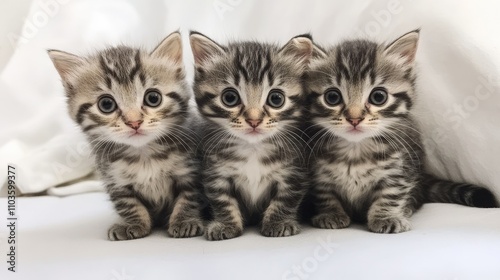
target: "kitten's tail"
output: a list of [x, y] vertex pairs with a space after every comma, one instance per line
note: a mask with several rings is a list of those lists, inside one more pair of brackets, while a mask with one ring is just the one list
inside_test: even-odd
[[422, 183], [424, 203], [436, 202], [443, 203], [452, 203], [481, 208], [498, 208], [499, 204], [494, 194], [489, 190], [483, 187], [465, 183], [457, 183], [437, 178], [431, 175], [426, 174], [423, 179]]

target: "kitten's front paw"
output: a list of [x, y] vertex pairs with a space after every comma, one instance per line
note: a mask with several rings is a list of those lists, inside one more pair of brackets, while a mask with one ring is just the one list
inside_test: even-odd
[[114, 241], [129, 240], [141, 238], [146, 236], [150, 233], [150, 229], [143, 226], [137, 225], [115, 224], [110, 228], [108, 232], [108, 236], [109, 240]]
[[203, 224], [201, 220], [197, 219], [190, 219], [192, 220], [181, 221], [175, 222], [169, 225], [169, 227], [167, 231], [170, 236], [176, 238], [182, 238], [198, 236], [203, 234]]
[[411, 224], [407, 218], [391, 217], [386, 217], [388, 218], [369, 219], [368, 223], [368, 227], [370, 231], [377, 233], [399, 233], [411, 230]]
[[215, 241], [229, 239], [234, 238], [241, 235], [243, 230], [243, 229], [233, 224], [226, 224], [219, 222], [214, 221], [209, 223], [206, 229], [206, 238], [211, 241]]
[[350, 217], [345, 213], [339, 213], [341, 214], [333, 213], [325, 213], [314, 216], [311, 221], [313, 226], [316, 227], [324, 229], [340, 229], [348, 227], [350, 225], [351, 221]]
[[294, 235], [299, 233], [300, 230], [298, 222], [294, 220], [284, 220], [286, 221], [272, 222], [263, 222], [262, 225], [261, 231], [262, 235], [266, 236], [267, 237], [282, 237]]

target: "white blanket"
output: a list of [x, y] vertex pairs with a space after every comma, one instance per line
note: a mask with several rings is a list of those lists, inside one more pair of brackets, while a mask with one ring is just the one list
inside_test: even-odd
[[[335, 43], [343, 39], [361, 36], [383, 41], [389, 41], [410, 30], [422, 27], [421, 41], [417, 57], [420, 67], [419, 91], [420, 97], [419, 114], [428, 152], [429, 169], [435, 174], [454, 180], [464, 180], [490, 187], [500, 194], [500, 103], [498, 66], [500, 67], [498, 1], [486, 0], [481, 3], [449, 0], [439, 1], [430, 0], [410, 1], [394, 0], [372, 1], [308, 1], [277, 0], [273, 1], [223, 0], [206, 1], [184, 0], [121, 1], [117, 0], [34, 0], [21, 33], [15, 30], [8, 33], [9, 41], [17, 41], [16, 47], [0, 75], [0, 126], [0, 166], [15, 164], [19, 170], [18, 186], [23, 193], [35, 193], [61, 185], [69, 185], [92, 172], [93, 166], [83, 137], [67, 115], [62, 87], [59, 78], [46, 53], [46, 49], [53, 48], [84, 54], [107, 45], [123, 43], [150, 48], [175, 29], [183, 32], [185, 41], [185, 59], [188, 70], [192, 72], [192, 60], [186, 35], [190, 29], [198, 30], [222, 42], [232, 39], [251, 39], [284, 42], [294, 35], [311, 32], [316, 40], [322, 44]], [[101, 188], [97, 182], [84, 180], [74, 190], [62, 191], [66, 194]], [[0, 172], [0, 183], [5, 181], [5, 172]], [[10, 42], [5, 44], [2, 48], [11, 48]], [[11, 0], [9, 5], [22, 5]]]

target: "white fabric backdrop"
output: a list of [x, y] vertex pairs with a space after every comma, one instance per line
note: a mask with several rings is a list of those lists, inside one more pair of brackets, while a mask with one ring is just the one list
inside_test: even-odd
[[[320, 44], [334, 43], [346, 38], [362, 36], [382, 41], [389, 41], [410, 30], [421, 27], [421, 40], [417, 58], [420, 68], [419, 90], [420, 94], [419, 114], [429, 154], [429, 169], [436, 174], [455, 180], [465, 180], [491, 187], [500, 195], [500, 99], [498, 67], [500, 63], [498, 1], [486, 0], [480, 2], [447, 0], [441, 1], [426, 0], [416, 1], [391, 0], [371, 1], [305, 1], [277, 0], [273, 1], [225, 0], [203, 1], [75, 0], [34, 0], [20, 34], [15, 28], [5, 35], [19, 40], [12, 55], [0, 74], [0, 167], [10, 163], [17, 165], [19, 177], [18, 185], [24, 193], [37, 192], [62, 184], [67, 184], [93, 171], [83, 137], [67, 115], [62, 87], [45, 50], [54, 48], [82, 54], [105, 46], [123, 43], [150, 48], [175, 29], [183, 32], [185, 45], [185, 59], [188, 71], [192, 72], [192, 61], [187, 38], [189, 29], [197, 30], [223, 42], [229, 39], [253, 39], [283, 42], [300, 33], [310, 32]], [[73, 191], [100, 189], [97, 181], [84, 181]], [[11, 48], [10, 40], [2, 41], [1, 48]], [[6, 172], [0, 172], [0, 182], [4, 181]], [[11, 0], [9, 5], [23, 5]], [[2, 14], [8, 14], [10, 9], [2, 9]]]

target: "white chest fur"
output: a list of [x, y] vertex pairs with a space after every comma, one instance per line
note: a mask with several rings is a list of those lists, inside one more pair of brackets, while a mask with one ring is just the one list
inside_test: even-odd
[[283, 176], [284, 172], [281, 163], [265, 165], [260, 160], [271, 153], [268, 148], [259, 143], [260, 146], [246, 145], [238, 148], [238, 155], [246, 160], [239, 161], [234, 164], [234, 170], [236, 173], [234, 177], [237, 188], [248, 198], [250, 202], [254, 204], [267, 193], [272, 182], [278, 181], [283, 181]]
[[172, 176], [177, 175], [182, 175], [182, 171], [186, 173], [185, 161], [185, 157], [179, 154], [171, 154], [164, 159], [160, 159], [152, 157], [152, 153], [146, 148], [141, 151], [133, 150], [128, 151], [130, 157], [137, 158], [133, 161], [128, 161], [124, 159], [120, 159], [112, 163], [108, 172], [118, 186], [132, 185], [135, 190], [150, 200], [156, 202], [172, 200], [172, 185], [173, 181]]
[[402, 172], [397, 168], [385, 168], [391, 165], [397, 165], [402, 164], [401, 153], [396, 153], [384, 160], [377, 160], [373, 159], [373, 152], [383, 152], [382, 147], [370, 142], [366, 143], [344, 143], [335, 147], [337, 153], [338, 159], [331, 163], [327, 163], [327, 160], [319, 160], [317, 164], [319, 181], [323, 183], [330, 184], [334, 182], [337, 191], [342, 196], [353, 204], [357, 202], [361, 202], [363, 197], [372, 192], [373, 190], [381, 180], [397, 173]]

